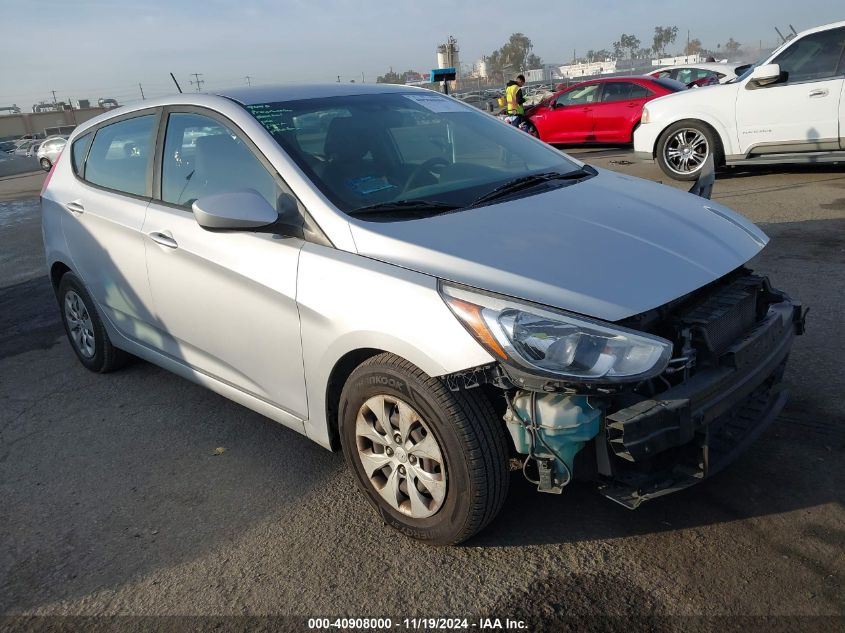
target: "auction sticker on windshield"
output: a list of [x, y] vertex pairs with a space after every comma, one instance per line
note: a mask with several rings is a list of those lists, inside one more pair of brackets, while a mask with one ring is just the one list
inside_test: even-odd
[[429, 95], [406, 94], [405, 97], [415, 102], [433, 112], [465, 112], [467, 107], [455, 101], [435, 94]]

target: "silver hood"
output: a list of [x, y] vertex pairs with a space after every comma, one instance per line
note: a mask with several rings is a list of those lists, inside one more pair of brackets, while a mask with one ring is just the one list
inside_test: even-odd
[[543, 193], [475, 209], [410, 221], [368, 222], [353, 220], [350, 227], [359, 254], [448, 280], [552, 306], [601, 319], [615, 321], [654, 308], [709, 283], [748, 261], [766, 245], [768, 237], [744, 217], [718, 204], [666, 186], [600, 169], [598, 177]]

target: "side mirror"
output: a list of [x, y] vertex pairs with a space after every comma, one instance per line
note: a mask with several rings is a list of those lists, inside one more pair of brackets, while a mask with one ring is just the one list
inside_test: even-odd
[[738, 77], [745, 73], [751, 66], [753, 64], [742, 64], [744, 65], [737, 66], [734, 70], [734, 74]]
[[195, 201], [192, 206], [194, 216], [199, 225], [206, 229], [217, 230], [248, 230], [267, 226], [276, 222], [279, 217], [278, 212], [267, 202], [265, 198], [252, 189], [209, 195]]
[[752, 84], [757, 87], [760, 87], [772, 84], [778, 81], [781, 76], [781, 71], [778, 64], [767, 64], [756, 67], [752, 72], [749, 79], [749, 84]]

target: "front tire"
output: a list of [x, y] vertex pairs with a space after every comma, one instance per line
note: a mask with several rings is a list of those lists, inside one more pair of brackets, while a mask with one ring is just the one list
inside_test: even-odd
[[51, 161], [45, 157], [39, 160], [41, 166], [44, 171], [48, 171], [51, 169], [52, 165]]
[[524, 131], [530, 135], [536, 138], [540, 138], [539, 132], [534, 124], [530, 121], [526, 121], [524, 125]]
[[714, 162], [717, 166], [721, 164], [722, 159], [719, 141], [713, 130], [701, 121], [679, 121], [668, 127], [658, 138], [655, 155], [656, 161], [663, 172], [668, 176], [676, 180], [687, 181], [696, 180], [709, 155], [713, 154]]
[[64, 327], [72, 348], [83, 366], [96, 373], [108, 373], [125, 365], [130, 355], [112, 345], [92, 298], [79, 278], [69, 271], [61, 279], [57, 293], [57, 297]]
[[367, 360], [353, 371], [342, 390], [338, 415], [343, 452], [356, 477], [358, 486], [386, 523], [406, 535], [430, 544], [444, 545], [462, 542], [484, 528], [500, 511], [508, 490], [507, 445], [503, 425], [480, 389], [450, 391], [440, 379], [430, 377], [409, 362], [393, 354], [383, 353]]

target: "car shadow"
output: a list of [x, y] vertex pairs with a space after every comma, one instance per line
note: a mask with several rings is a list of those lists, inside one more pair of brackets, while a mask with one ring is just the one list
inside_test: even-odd
[[760, 176], [786, 174], [835, 174], [841, 176], [843, 172], [843, 165], [835, 163], [809, 163], [805, 164], [790, 164], [762, 165], [744, 164], [720, 167], [717, 171], [717, 179], [729, 180], [755, 177]]
[[[314, 489], [324, 485], [341, 470], [343, 460], [303, 436], [206, 389], [140, 360], [106, 377], [83, 369], [66, 340], [54, 291], [48, 278], [37, 276], [0, 288], [0, 477], [5, 495], [0, 512], [0, 613], [12, 613], [119, 587], [131, 581], [195, 559], [230, 542], [257, 524], [275, 526]], [[128, 311], [141, 303], [115, 265], [108, 265], [110, 254], [89, 234], [84, 248], [102, 258], [110, 277], [106, 284], [119, 289]], [[13, 234], [5, 231], [0, 237], [1, 249]], [[362, 520], [373, 520], [369, 513], [362, 513]]]

